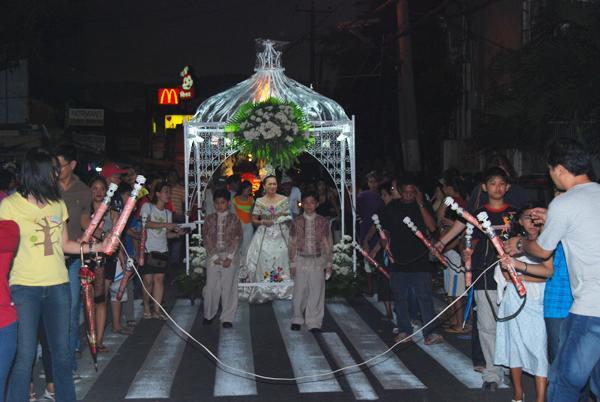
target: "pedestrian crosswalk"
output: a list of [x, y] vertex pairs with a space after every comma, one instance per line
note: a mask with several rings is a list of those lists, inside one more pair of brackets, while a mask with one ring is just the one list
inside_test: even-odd
[[[474, 372], [469, 357], [451, 343], [427, 346], [421, 337], [416, 337], [416, 347], [403, 345], [397, 350], [376, 359], [363, 367], [347, 369], [337, 375], [329, 375], [290, 382], [261, 381], [235, 370], [228, 369], [216, 363], [192, 343], [169, 322], [161, 323], [156, 320], [144, 320], [136, 329], [135, 337], [144, 353], [131, 353], [131, 358], [110, 362], [114, 357], [128, 353], [138, 345], [119, 338], [111, 344], [106, 340], [113, 352], [100, 356], [100, 372], [94, 373], [86, 355], [79, 369], [85, 381], [77, 385], [78, 399], [86, 401], [107, 400], [131, 400], [142, 401], [171, 400], [189, 400], [179, 395], [183, 388], [197, 396], [196, 400], [219, 400], [224, 397], [229, 401], [239, 397], [259, 396], [259, 400], [269, 400], [270, 392], [285, 389], [287, 394], [305, 395], [322, 394], [325, 400], [388, 400], [396, 392], [436, 392], [439, 376], [452, 376], [461, 387], [458, 391], [466, 392], [481, 388], [481, 376]], [[216, 322], [209, 326], [201, 326], [202, 317], [201, 303], [192, 306], [188, 300], [178, 300], [169, 311], [176, 322], [213, 350], [225, 364], [250, 373], [266, 368], [260, 361], [268, 357], [270, 364], [282, 366], [269, 368], [269, 376], [300, 377], [325, 373], [370, 359], [386, 351], [392, 344], [391, 326], [381, 327], [380, 308], [376, 302], [362, 300], [358, 305], [341, 301], [327, 302], [325, 321], [322, 334], [314, 334], [304, 329], [298, 332], [290, 330], [291, 306], [290, 301], [279, 301], [263, 305], [251, 305], [240, 303], [233, 329], [221, 328]], [[183, 373], [179, 366], [203, 373], [196, 382], [180, 387], [174, 386], [182, 375], [189, 377], [190, 373]], [[273, 340], [273, 351], [279, 356], [267, 356], [271, 351], [265, 337]], [[432, 367], [419, 367], [425, 363]], [[105, 384], [117, 384], [111, 388]]]

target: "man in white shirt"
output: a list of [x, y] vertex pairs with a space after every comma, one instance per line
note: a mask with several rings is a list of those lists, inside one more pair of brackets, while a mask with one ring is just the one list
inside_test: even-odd
[[529, 241], [523, 238], [514, 238], [506, 245], [511, 254], [525, 253], [540, 258], [547, 259], [552, 255], [558, 243], [562, 242], [566, 256], [572, 292], [574, 299], [569, 315], [562, 326], [559, 350], [550, 371], [548, 401], [555, 402], [578, 401], [581, 391], [591, 377], [591, 389], [598, 397], [600, 390], [600, 184], [591, 181], [587, 173], [591, 171], [590, 156], [580, 143], [569, 139], [559, 139], [550, 146], [548, 157], [549, 174], [558, 190], [566, 193], [554, 199], [547, 210], [541, 209], [534, 210], [531, 217], [534, 221], [545, 222], [544, 230], [536, 241]]

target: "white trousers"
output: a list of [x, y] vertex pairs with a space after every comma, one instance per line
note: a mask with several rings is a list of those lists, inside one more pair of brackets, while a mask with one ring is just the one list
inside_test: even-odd
[[209, 319], [213, 319], [217, 313], [221, 302], [222, 310], [220, 317], [220, 322], [233, 322], [236, 312], [238, 304], [238, 276], [239, 262], [237, 258], [234, 258], [233, 262], [228, 268], [224, 268], [220, 265], [216, 265], [209, 259], [207, 270], [207, 281], [203, 291], [203, 302], [204, 318]]
[[296, 275], [294, 281], [294, 285], [292, 301], [293, 307], [293, 313], [292, 324], [306, 324], [308, 329], [321, 328], [324, 315], [325, 289], [325, 265], [322, 258], [308, 257], [304, 257], [298, 256], [296, 260]]
[[476, 290], [474, 296], [477, 306], [477, 323], [480, 342], [482, 350], [486, 363], [486, 367], [482, 374], [483, 380], [489, 382], [494, 382], [502, 385], [504, 377], [504, 372], [503, 367], [494, 365], [494, 361], [496, 337], [496, 323], [492, 309], [498, 315], [497, 294], [496, 290], [488, 290], [487, 292], [491, 302], [491, 306], [486, 297], [485, 290]]

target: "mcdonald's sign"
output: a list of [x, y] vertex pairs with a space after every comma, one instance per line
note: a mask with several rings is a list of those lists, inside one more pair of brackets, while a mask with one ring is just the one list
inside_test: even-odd
[[158, 105], [175, 105], [179, 104], [179, 88], [158, 88]]

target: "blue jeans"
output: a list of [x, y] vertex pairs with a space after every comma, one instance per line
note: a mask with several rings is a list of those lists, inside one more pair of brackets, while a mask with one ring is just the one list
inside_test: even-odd
[[558, 353], [550, 369], [549, 378], [548, 402], [578, 402], [580, 395], [589, 378], [592, 392], [598, 396], [600, 391], [600, 317], [583, 316], [570, 313], [562, 325], [560, 336], [560, 344]]
[[69, 271], [69, 280], [71, 299], [70, 317], [69, 336], [69, 350], [72, 357], [72, 369], [73, 371], [77, 370], [76, 352], [80, 346], [80, 327], [79, 322], [81, 306], [81, 287], [79, 273], [81, 266], [81, 260], [77, 257], [71, 264], [68, 269]]
[[[394, 305], [397, 316], [397, 326], [401, 332], [412, 334], [413, 330], [410, 320], [409, 311], [409, 291], [412, 289], [417, 302], [423, 323], [424, 325], [433, 319], [434, 314], [431, 285], [432, 287], [431, 274], [428, 272], [392, 272], [391, 279], [391, 284], [394, 300]], [[422, 332], [425, 337], [432, 333], [434, 329], [433, 326], [429, 326]]]
[[557, 355], [559, 348], [560, 335], [561, 327], [566, 318], [549, 318], [544, 318], [546, 327], [547, 334], [548, 354], [549, 358], [549, 362], [551, 365]]
[[42, 318], [51, 355], [53, 376], [56, 392], [56, 400], [63, 402], [76, 402], [75, 389], [72, 376], [72, 363], [69, 348], [69, 330], [70, 292], [69, 283], [59, 285], [40, 287], [14, 285], [10, 287], [11, 295], [16, 307], [19, 318], [17, 337], [18, 342], [16, 358], [12, 370], [9, 381], [8, 400], [12, 402], [24, 402], [29, 400], [29, 384], [38, 341], [38, 326]]
[[0, 329], [0, 402], [4, 402], [5, 388], [9, 371], [12, 365], [14, 357], [16, 353], [17, 345], [17, 321], [1, 328]]

